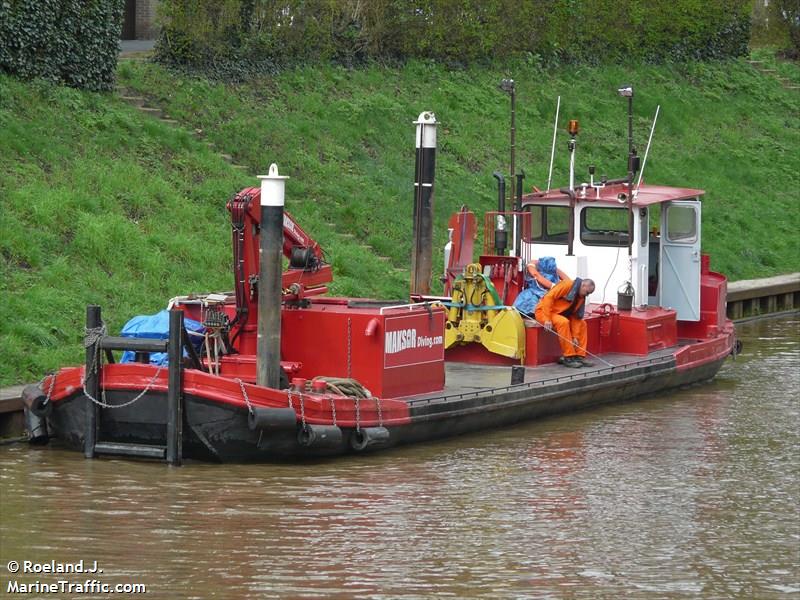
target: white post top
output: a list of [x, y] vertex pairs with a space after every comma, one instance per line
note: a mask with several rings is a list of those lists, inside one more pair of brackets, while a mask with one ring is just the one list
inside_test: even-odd
[[437, 123], [434, 112], [429, 111], [425, 111], [419, 114], [418, 120], [414, 121], [414, 124], [417, 125], [416, 136], [416, 148], [436, 148], [436, 127]]
[[258, 177], [261, 181], [261, 189], [260, 200], [261, 206], [284, 206], [285, 200], [285, 181], [289, 177], [279, 175], [277, 165], [273, 162], [269, 168], [269, 175], [259, 175]]
[[419, 114], [418, 121], [414, 121], [414, 124], [436, 124], [435, 113], [429, 111], [425, 111]]

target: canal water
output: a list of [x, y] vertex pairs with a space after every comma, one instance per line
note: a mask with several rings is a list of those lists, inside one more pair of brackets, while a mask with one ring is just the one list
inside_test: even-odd
[[[800, 388], [800, 319], [755, 321], [738, 327], [745, 351], [736, 361], [728, 360], [715, 382], [646, 400], [373, 455], [294, 465], [216, 465], [196, 463], [173, 469], [161, 464], [104, 459], [89, 461], [72, 452], [15, 445], [1, 448], [0, 580], [5, 594], [10, 580], [27, 583], [95, 580], [109, 584], [145, 583], [151, 598], [619, 598], [800, 598], [800, 471], [798, 395]], [[48, 573], [10, 575], [6, 563], [15, 561], [98, 564], [103, 573], [63, 575]]]

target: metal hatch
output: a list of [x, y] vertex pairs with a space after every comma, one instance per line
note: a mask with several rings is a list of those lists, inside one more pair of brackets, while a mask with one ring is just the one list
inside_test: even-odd
[[701, 225], [701, 203], [697, 200], [668, 201], [662, 205], [659, 287], [659, 305], [676, 310], [678, 319], [685, 321], [700, 321]]

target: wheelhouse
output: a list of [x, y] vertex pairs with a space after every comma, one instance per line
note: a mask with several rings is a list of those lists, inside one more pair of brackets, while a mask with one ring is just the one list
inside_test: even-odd
[[[521, 212], [503, 214], [518, 242], [512, 252], [522, 258], [522, 264], [542, 256], [554, 256], [561, 268], [573, 276], [595, 279], [596, 290], [590, 297], [591, 303], [616, 305], [618, 290], [632, 288], [636, 306], [657, 305], [674, 309], [679, 320], [700, 321], [701, 241], [701, 199], [704, 191], [696, 189], [641, 185], [629, 204], [625, 183], [591, 186], [584, 184], [571, 191], [564, 189], [523, 195]], [[487, 215], [485, 242], [487, 250], [493, 246], [494, 222], [501, 213]]]

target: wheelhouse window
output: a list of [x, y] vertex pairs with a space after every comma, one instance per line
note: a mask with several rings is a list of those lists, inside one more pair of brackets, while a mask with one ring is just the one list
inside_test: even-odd
[[692, 206], [669, 206], [667, 210], [667, 239], [672, 242], [692, 243], [697, 240], [697, 222], [695, 210]]
[[583, 244], [589, 246], [628, 246], [628, 210], [624, 208], [611, 208], [589, 207], [581, 211], [580, 239]]
[[523, 210], [530, 213], [530, 228], [523, 237], [526, 243], [539, 243], [566, 244], [568, 239], [570, 211], [569, 207], [563, 206], [535, 205], [526, 205]]

